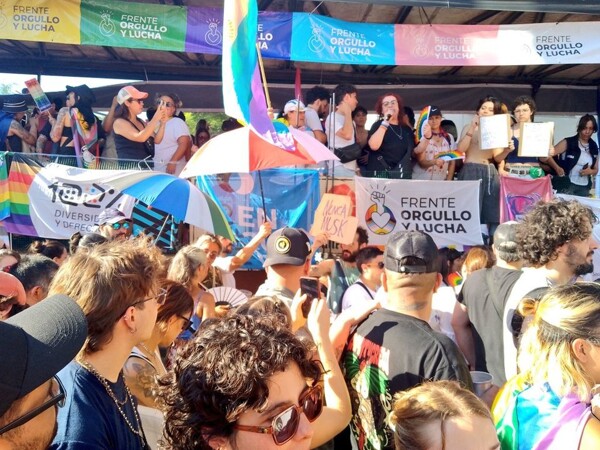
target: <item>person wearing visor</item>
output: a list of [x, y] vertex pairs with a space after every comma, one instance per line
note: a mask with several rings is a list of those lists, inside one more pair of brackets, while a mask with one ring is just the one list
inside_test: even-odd
[[98, 216], [97, 232], [109, 240], [126, 240], [131, 237], [133, 230], [133, 223], [131, 219], [127, 217], [120, 211], [114, 208], [110, 208], [105, 210]]
[[440, 286], [442, 278], [438, 271], [438, 250], [431, 236], [423, 232], [411, 230], [398, 232], [391, 236], [386, 246], [383, 259], [384, 269], [382, 284], [387, 298], [382, 308], [374, 312], [358, 326], [350, 340], [342, 357], [345, 367], [345, 377], [353, 403], [353, 416], [350, 427], [359, 449], [375, 448], [394, 450], [393, 431], [386, 420], [392, 412], [393, 395], [421, 384], [427, 380], [457, 380], [464, 388], [472, 389], [472, 381], [464, 358], [452, 340], [445, 335], [434, 331], [427, 322], [431, 315], [433, 294]]
[[0, 323], [0, 405], [0, 449], [17, 449], [40, 450], [46, 449], [52, 440], [56, 431], [57, 408], [64, 406], [66, 398], [65, 391], [56, 374], [74, 358], [84, 343], [88, 330], [86, 318], [80, 307], [70, 298], [64, 295], [55, 295]]
[[322, 373], [322, 366], [314, 360], [307, 347], [286, 328], [272, 319], [240, 315], [205, 323], [198, 331], [197, 335], [180, 351], [172, 372], [161, 379], [161, 393], [166, 405], [165, 428], [164, 437], [168, 448], [175, 450], [192, 448], [213, 449], [310, 450], [315, 425], [323, 409], [323, 390], [319, 383]]

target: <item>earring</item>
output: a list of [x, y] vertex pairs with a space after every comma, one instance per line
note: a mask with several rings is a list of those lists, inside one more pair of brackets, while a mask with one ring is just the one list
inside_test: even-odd
[[131, 334], [135, 334], [137, 331], [137, 327], [132, 328], [134, 329], [130, 329]]

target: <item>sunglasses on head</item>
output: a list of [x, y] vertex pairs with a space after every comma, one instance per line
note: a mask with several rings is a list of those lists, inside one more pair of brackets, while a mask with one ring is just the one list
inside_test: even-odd
[[157, 100], [156, 104], [158, 105], [163, 104], [167, 107], [175, 107], [175, 104], [171, 102], [164, 102], [161, 100]]
[[132, 223], [129, 221], [125, 221], [123, 222], [118, 222], [111, 224], [111, 225], [114, 230], [118, 230], [122, 228], [123, 228], [126, 230], [128, 230], [132, 228]]
[[243, 425], [236, 424], [234, 428], [238, 430], [264, 434], [271, 434], [276, 445], [280, 446], [291, 440], [297, 432], [299, 425], [302, 411], [310, 422], [314, 422], [321, 414], [323, 407], [323, 391], [321, 385], [315, 385], [303, 393], [299, 399], [299, 405], [293, 405], [276, 415], [271, 422], [271, 426], [267, 427]]

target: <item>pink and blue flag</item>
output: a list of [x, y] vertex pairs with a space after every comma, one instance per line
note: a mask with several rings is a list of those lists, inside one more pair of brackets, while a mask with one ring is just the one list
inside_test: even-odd
[[225, 0], [224, 4], [222, 68], [223, 96], [225, 113], [239, 120], [245, 125], [249, 126], [262, 138], [283, 148], [290, 148], [278, 136], [271, 120], [268, 115], [265, 96], [262, 85], [256, 45], [256, 41], [258, 21], [258, 8], [256, 0]]

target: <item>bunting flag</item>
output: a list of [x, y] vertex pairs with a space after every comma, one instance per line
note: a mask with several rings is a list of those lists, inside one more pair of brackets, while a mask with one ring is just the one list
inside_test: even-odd
[[225, 0], [224, 9], [224, 24], [222, 70], [224, 110], [226, 114], [239, 120], [250, 127], [262, 138], [283, 148], [289, 149], [289, 144], [287, 145], [279, 139], [267, 111], [267, 106], [262, 84], [256, 45], [258, 18], [258, 9], [256, 0]]
[[541, 200], [548, 201], [552, 198], [552, 188], [549, 176], [535, 179], [529, 179], [506, 176], [500, 176], [500, 222], [513, 221], [518, 221]]
[[8, 180], [8, 174], [6, 157], [6, 153], [0, 153], [0, 220], [2, 220], [10, 215], [10, 202]]

